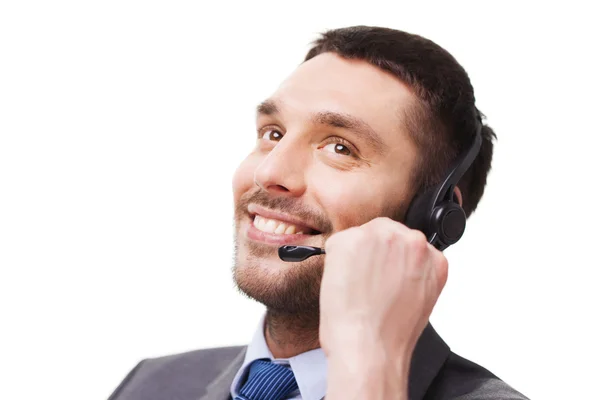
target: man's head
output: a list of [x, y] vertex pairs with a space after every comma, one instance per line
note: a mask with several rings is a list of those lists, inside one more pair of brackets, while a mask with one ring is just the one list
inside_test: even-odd
[[[363, 224], [376, 217], [385, 216], [401, 221], [415, 194], [439, 182], [455, 158], [472, 144], [480, 113], [475, 107], [473, 89], [466, 73], [450, 54], [429, 40], [397, 30], [360, 26], [329, 31], [316, 41], [305, 60], [257, 110], [257, 145], [236, 171], [233, 182], [235, 206], [236, 240], [234, 275], [239, 288], [274, 311], [317, 314], [323, 258], [318, 256], [299, 263], [285, 263], [278, 258], [277, 248], [284, 244], [323, 246], [327, 238], [335, 232]], [[459, 184], [458, 194], [467, 215], [474, 211], [482, 195], [491, 162], [494, 133], [484, 125], [482, 148], [476, 160]], [[303, 235], [289, 236], [295, 230], [303, 230]], [[279, 226], [277, 220], [296, 223]]]

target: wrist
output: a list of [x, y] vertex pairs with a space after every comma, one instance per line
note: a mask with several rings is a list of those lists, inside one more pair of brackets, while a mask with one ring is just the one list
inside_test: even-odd
[[401, 372], [409, 368], [415, 344], [405, 341], [392, 343], [375, 334], [369, 329], [356, 329], [346, 330], [343, 335], [337, 335], [336, 340], [334, 342], [335, 346], [329, 346], [323, 349], [330, 363], [344, 364], [346, 369], [357, 370], [369, 365], [375, 368], [384, 367]]
[[366, 398], [374, 400], [394, 399], [403, 400], [408, 398], [408, 380], [411, 356], [411, 352], [389, 352], [381, 347], [375, 348], [367, 348], [363, 346], [362, 352], [344, 352], [343, 354], [331, 355], [328, 360], [328, 389], [326, 398], [330, 400], [349, 399], [348, 395], [352, 394], [350, 398], [362, 399]]

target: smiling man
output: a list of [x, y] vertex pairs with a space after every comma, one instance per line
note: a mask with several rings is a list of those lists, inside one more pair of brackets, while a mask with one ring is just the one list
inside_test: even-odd
[[[301, 399], [305, 400], [334, 399], [522, 399], [526, 398], [481, 366], [455, 355], [427, 322], [446, 281], [448, 264], [442, 252], [430, 244], [430, 237], [406, 223], [407, 210], [414, 208], [414, 199], [442, 181], [456, 161], [481, 137], [481, 149], [457, 186], [449, 192], [456, 210], [462, 209], [467, 217], [474, 211], [482, 195], [491, 163], [494, 132], [482, 123], [468, 75], [450, 54], [429, 40], [397, 30], [360, 26], [328, 31], [316, 42], [304, 61], [257, 110], [256, 147], [240, 165], [233, 179], [236, 231], [234, 279], [242, 292], [266, 306], [266, 312], [248, 346], [203, 350], [142, 361], [113, 393], [111, 399], [214, 399], [218, 400]], [[283, 262], [277, 252], [282, 245], [301, 245], [325, 248], [326, 254], [295, 262]]]

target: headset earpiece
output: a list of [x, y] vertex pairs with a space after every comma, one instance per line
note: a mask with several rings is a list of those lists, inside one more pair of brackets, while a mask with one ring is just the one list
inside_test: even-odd
[[466, 216], [464, 211], [456, 201], [453, 196], [448, 200], [435, 204], [435, 200], [437, 192], [437, 186], [415, 197], [408, 210], [405, 219], [405, 225], [412, 229], [419, 230], [424, 233], [430, 243], [440, 250], [443, 250], [449, 246], [456, 243], [463, 235], [466, 225]]
[[436, 234], [436, 240], [442, 245], [447, 247], [456, 243], [462, 236], [466, 227], [466, 215], [463, 209], [457, 203], [449, 202], [435, 208], [430, 223], [433, 232]]

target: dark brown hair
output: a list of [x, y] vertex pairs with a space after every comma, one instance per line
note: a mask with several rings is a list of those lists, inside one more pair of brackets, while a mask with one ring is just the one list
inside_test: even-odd
[[[348, 59], [360, 59], [391, 73], [411, 88], [417, 100], [409, 109], [400, 110], [411, 137], [419, 150], [417, 166], [412, 172], [412, 189], [415, 194], [435, 184], [441, 180], [457, 157], [469, 148], [483, 114], [476, 108], [473, 88], [466, 72], [450, 53], [430, 40], [417, 35], [382, 27], [356, 26], [326, 31], [316, 40], [306, 56], [305, 61], [325, 52], [332, 52]], [[483, 194], [492, 159], [494, 131], [484, 124], [481, 131], [483, 140], [481, 150], [474, 162], [458, 184], [463, 196], [463, 208], [468, 217], [475, 209]]]

